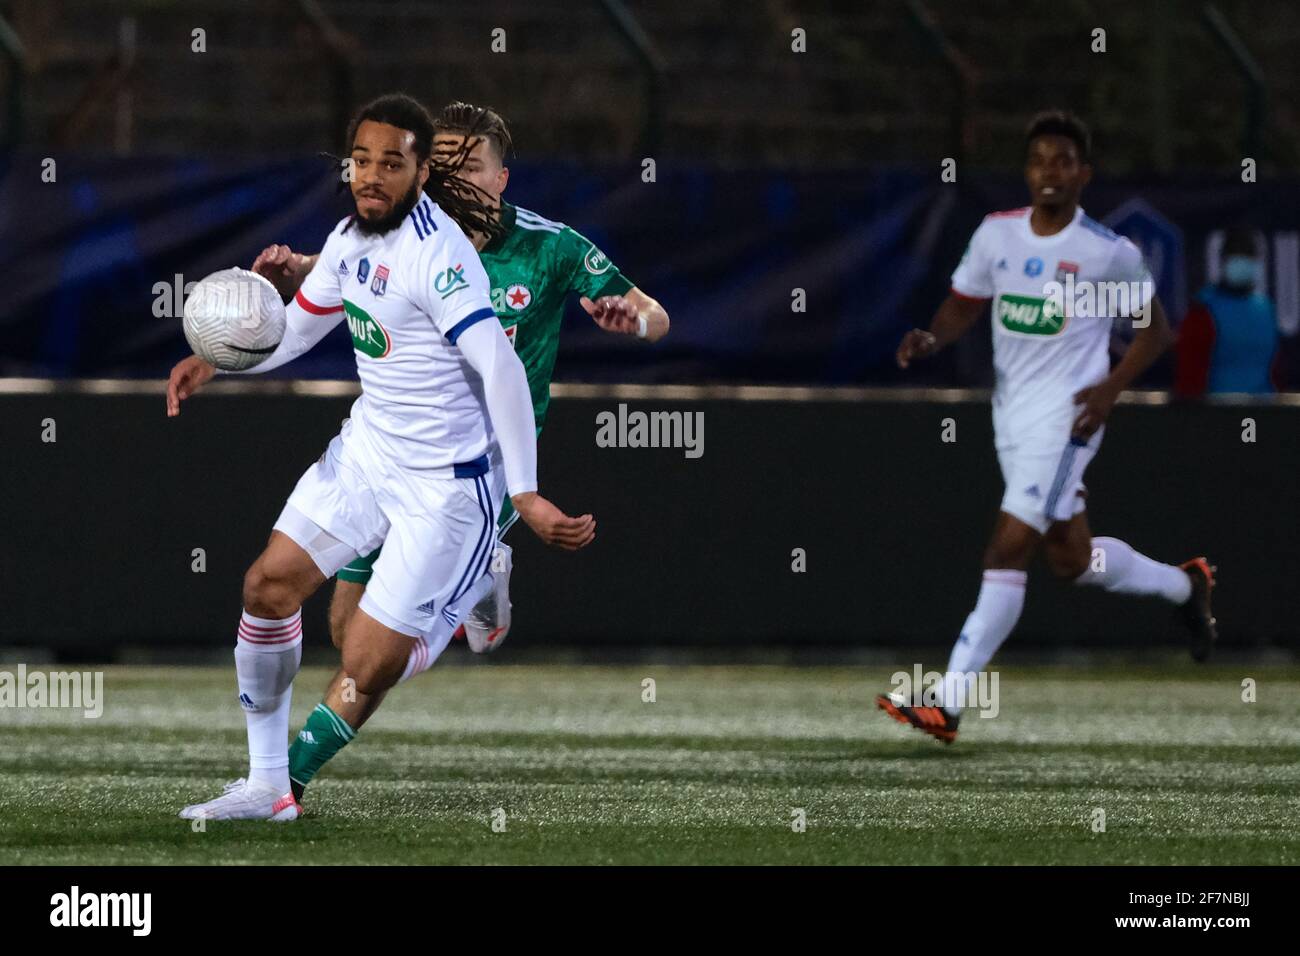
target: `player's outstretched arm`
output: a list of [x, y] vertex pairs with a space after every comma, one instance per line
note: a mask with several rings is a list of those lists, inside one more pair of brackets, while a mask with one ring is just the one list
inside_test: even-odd
[[929, 357], [961, 338], [974, 324], [987, 308], [989, 300], [964, 296], [951, 291], [934, 315], [929, 331], [918, 329], [909, 330], [901, 341], [896, 354], [896, 361], [900, 368], [906, 369], [912, 360]]
[[469, 363], [481, 377], [488, 414], [500, 444], [505, 466], [508, 495], [521, 518], [545, 543], [569, 550], [584, 547], [594, 539], [595, 522], [590, 513], [577, 518], [570, 517], [537, 493], [535, 420], [525, 371], [498, 321], [477, 321], [459, 334], [455, 341]]
[[[264, 373], [279, 367], [310, 350], [333, 328], [342, 320], [344, 314], [342, 306], [329, 310], [323, 315], [309, 313], [294, 300], [286, 306], [286, 325], [284, 335], [274, 351], [263, 361], [249, 369], [224, 373], [243, 375]], [[199, 356], [191, 355], [174, 366], [169, 377], [167, 389], [167, 415], [172, 418], [179, 414], [181, 403], [214, 377], [218, 370]]]
[[603, 296], [594, 301], [583, 295], [579, 302], [599, 327], [606, 331], [618, 334], [633, 334], [653, 343], [667, 335], [670, 325], [667, 314], [660, 303], [634, 286], [623, 295]]
[[1139, 327], [1133, 340], [1122, 358], [1102, 382], [1079, 391], [1074, 397], [1075, 404], [1082, 406], [1076, 419], [1072, 434], [1081, 438], [1089, 438], [1104, 424], [1120, 393], [1131, 385], [1172, 344], [1173, 336], [1166, 314], [1159, 300], [1153, 297], [1149, 309], [1149, 322]]
[[226, 371], [222, 374], [235, 375], [262, 374], [280, 367], [309, 351], [343, 320], [345, 312], [342, 305], [323, 307], [313, 305], [310, 313], [301, 303], [303, 298], [299, 297], [286, 305], [286, 322], [284, 335], [277, 347], [266, 359], [249, 369]]
[[307, 255], [293, 252], [287, 245], [276, 244], [267, 247], [257, 256], [252, 265], [251, 270], [269, 280], [275, 287], [285, 302], [291, 300], [299, 289], [319, 258], [319, 254]]

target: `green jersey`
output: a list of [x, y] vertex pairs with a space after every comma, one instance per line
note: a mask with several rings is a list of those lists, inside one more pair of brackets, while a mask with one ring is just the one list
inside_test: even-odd
[[565, 303], [570, 294], [594, 298], [625, 293], [634, 286], [591, 241], [566, 225], [543, 218], [533, 212], [502, 202], [501, 222], [506, 231], [504, 236], [492, 240], [479, 254], [490, 281], [492, 305], [525, 368], [533, 403], [537, 428], [541, 430], [549, 403], [549, 388], [556, 360]]
[[[557, 355], [560, 331], [566, 300], [571, 293], [595, 299], [603, 295], [622, 294], [634, 287], [596, 246], [572, 228], [503, 202], [501, 220], [506, 232], [479, 252], [490, 282], [492, 306], [524, 366], [533, 403], [536, 425], [539, 436], [549, 404], [549, 389]], [[353, 561], [338, 572], [339, 580], [367, 584], [380, 548]], [[498, 536], [504, 535], [517, 517], [507, 496], [498, 523]]]

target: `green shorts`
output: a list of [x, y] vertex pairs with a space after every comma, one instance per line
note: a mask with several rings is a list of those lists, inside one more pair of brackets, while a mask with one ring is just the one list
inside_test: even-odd
[[[355, 559], [337, 572], [337, 580], [361, 584], [367, 584], [373, 572], [373, 566], [383, 548], [377, 548], [373, 552]], [[507, 496], [504, 501], [497, 528], [497, 541], [502, 540], [507, 531], [512, 527], [519, 517], [511, 501]]]

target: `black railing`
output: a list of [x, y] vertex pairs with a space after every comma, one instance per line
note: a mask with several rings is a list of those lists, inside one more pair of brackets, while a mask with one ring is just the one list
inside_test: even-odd
[[0, 133], [0, 148], [12, 148], [21, 141], [23, 132], [23, 87], [26, 79], [27, 67], [26, 55], [21, 41], [4, 18], [0, 15], [0, 56], [5, 61], [8, 78], [6, 98], [4, 109], [5, 121]]
[[1207, 28], [1226, 53], [1245, 84], [1245, 124], [1242, 132], [1241, 149], [1244, 157], [1261, 158], [1261, 151], [1264, 147], [1263, 132], [1267, 122], [1268, 104], [1267, 87], [1263, 71], [1258, 62], [1215, 4], [1207, 2], [1202, 9], [1202, 18]]
[[324, 51], [330, 76], [330, 111], [331, 121], [330, 140], [341, 143], [345, 136], [353, 107], [354, 87], [352, 55], [356, 45], [350, 37], [338, 28], [329, 15], [316, 0], [294, 0], [295, 5], [303, 18], [310, 24]]
[[951, 156], [960, 164], [972, 144], [972, 130], [970, 118], [970, 107], [974, 98], [974, 90], [977, 80], [976, 72], [967, 59], [941, 29], [933, 15], [921, 0], [907, 0], [906, 8], [911, 19], [933, 51], [941, 59], [950, 79], [953, 93], [949, 117], [949, 148]]

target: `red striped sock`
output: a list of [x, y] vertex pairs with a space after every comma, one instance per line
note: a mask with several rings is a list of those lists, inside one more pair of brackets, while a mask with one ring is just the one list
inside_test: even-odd
[[246, 716], [250, 764], [249, 780], [274, 786], [287, 793], [289, 789], [288, 770], [288, 738], [292, 683], [300, 665], [302, 636], [301, 614], [299, 610], [289, 617], [279, 620], [260, 618], [244, 612], [240, 620], [235, 656], [240, 699]]
[[280, 620], [260, 618], [243, 611], [238, 629], [238, 641], [250, 649], [275, 651], [288, 649], [302, 641], [301, 608], [289, 617]]

